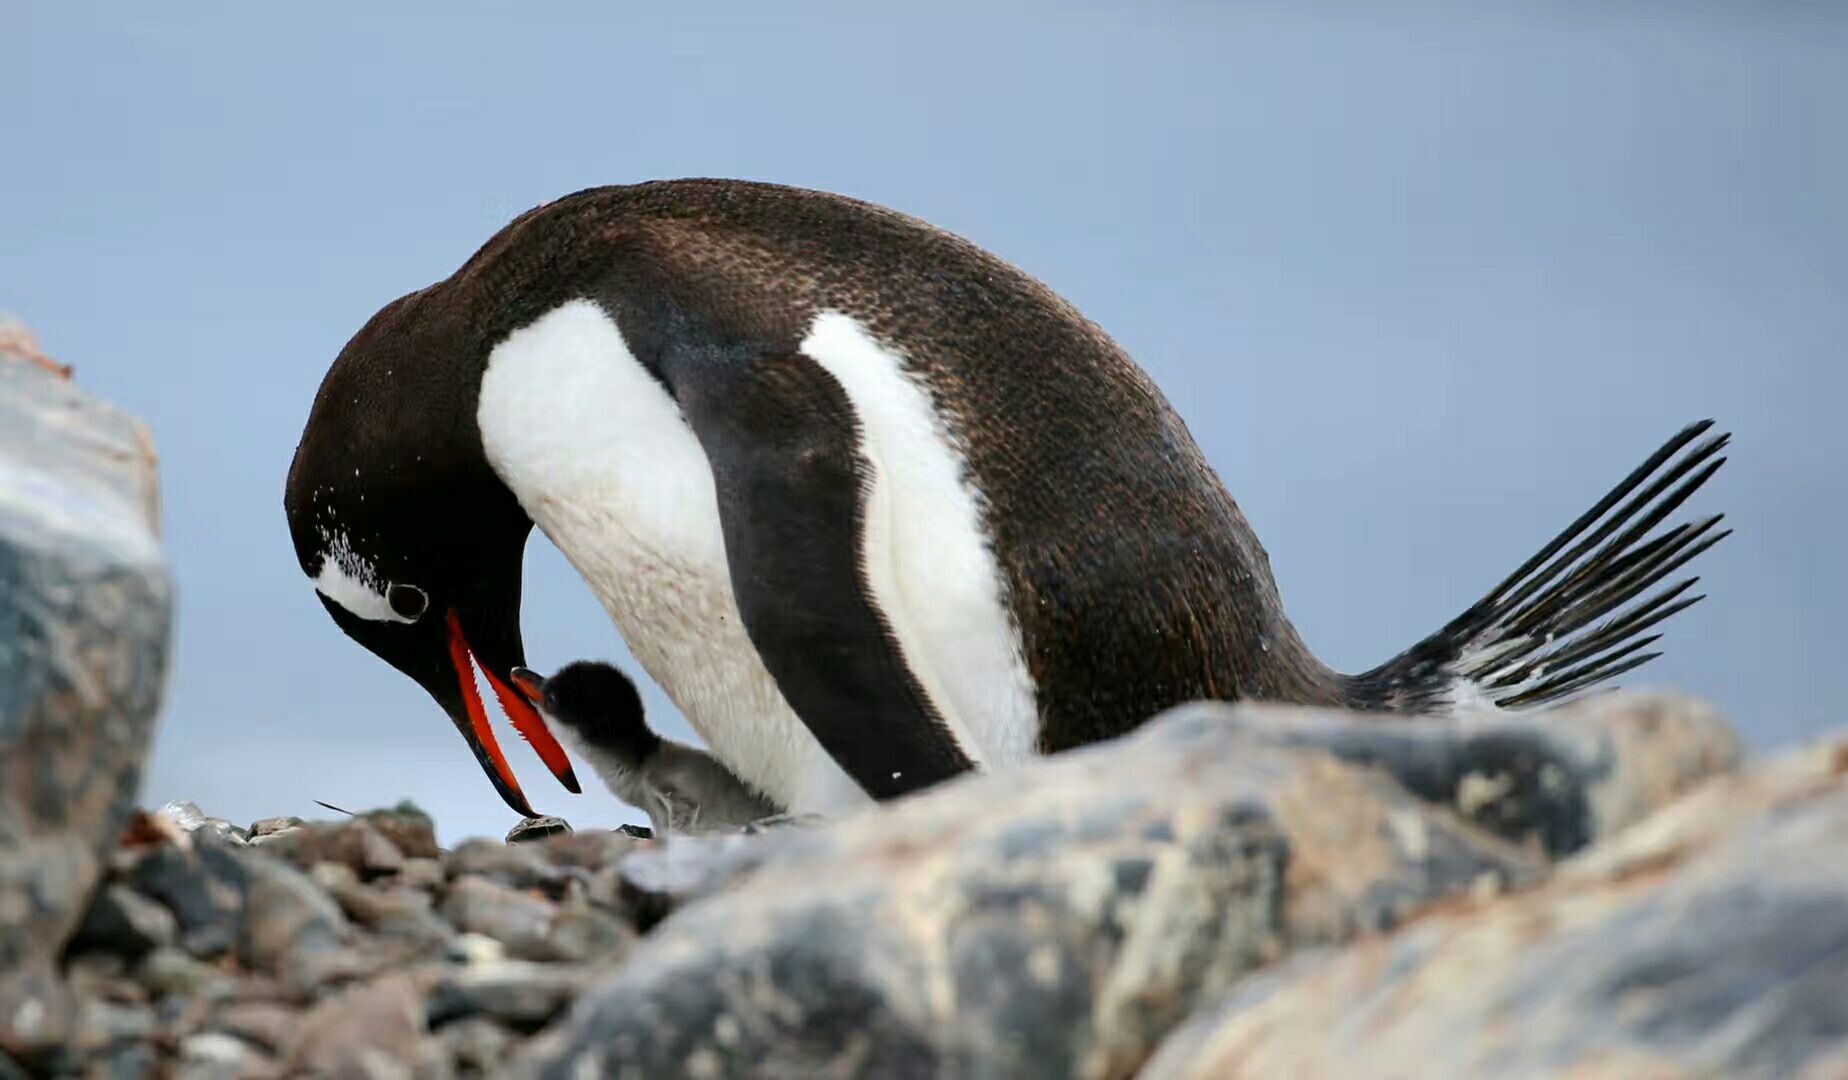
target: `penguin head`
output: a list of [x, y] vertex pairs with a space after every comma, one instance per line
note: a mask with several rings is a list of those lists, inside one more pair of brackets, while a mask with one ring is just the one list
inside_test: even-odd
[[473, 676], [477, 665], [511, 721], [568, 791], [580, 791], [568, 758], [532, 707], [507, 684], [510, 671], [525, 661], [519, 622], [523, 549], [533, 524], [487, 462], [473, 417], [480, 376], [458, 378], [453, 358], [468, 338], [462, 323], [435, 289], [401, 298], [378, 313], [344, 348], [319, 391], [290, 469], [284, 504], [298, 561], [331, 618], [347, 635], [421, 685], [448, 715], [507, 804], [526, 817], [534, 813], [494, 735]]
[[606, 751], [633, 768], [641, 765], [661, 746], [661, 738], [648, 726], [641, 698], [633, 682], [616, 667], [599, 661], [577, 661], [546, 679], [521, 666], [512, 673], [514, 683], [550, 722], [571, 730], [587, 746]]

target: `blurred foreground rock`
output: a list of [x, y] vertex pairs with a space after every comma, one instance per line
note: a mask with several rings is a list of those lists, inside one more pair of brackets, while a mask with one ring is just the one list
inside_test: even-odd
[[[77, 1010], [52, 972], [53, 961], [82, 921], [105, 854], [130, 814], [164, 685], [170, 620], [170, 588], [160, 543], [156, 464], [149, 435], [134, 419], [87, 396], [40, 354], [17, 323], [0, 326], [0, 1047], [23, 1054], [131, 1022], [119, 1014]], [[164, 923], [127, 901], [102, 920], [99, 932], [139, 940], [162, 936]]]
[[522, 1067], [545, 1076], [688, 1070], [710, 1075], [1130, 1076], [1194, 1008], [1215, 1001], [1248, 975], [1297, 953], [1387, 931], [1445, 898], [1496, 896], [1543, 880], [1550, 848], [1573, 848], [1636, 819], [1737, 758], [1732, 732], [1702, 705], [1667, 697], [1592, 701], [1548, 718], [1406, 725], [1384, 743], [1376, 735], [1393, 722], [1309, 710], [1198, 705], [1176, 710], [1126, 740], [1060, 756], [1006, 776], [975, 778], [827, 829], [681, 841], [627, 859], [620, 881], [636, 906], [686, 904], [651, 931], [624, 970], [580, 1001], [569, 1021], [528, 1047]]
[[1563, 867], [1545, 887], [1497, 902], [1452, 904], [1391, 936], [1285, 965], [1253, 979], [1174, 1034], [1143, 1075], [1154, 1080], [1242, 1075], [1327, 1076], [1371, 1074], [1390, 1062], [1405, 1075], [1454, 1078], [1491, 1075], [1848, 1077], [1848, 735], [1713, 784]]

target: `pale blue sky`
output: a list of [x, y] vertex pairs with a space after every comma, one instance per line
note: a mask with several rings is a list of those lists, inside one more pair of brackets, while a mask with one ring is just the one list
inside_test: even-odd
[[[1843, 406], [1848, 403], [1848, 21], [1827, 4], [1462, 5], [1378, 10], [1377, 5], [931, 4], [916, 18], [866, 14], [863, 5], [618, 5], [318, 4], [286, 17], [247, 4], [112, 5], [13, 0], [0, 79], [0, 307], [23, 315], [87, 386], [148, 418], [164, 454], [167, 534], [180, 590], [180, 647], [145, 800], [187, 797], [234, 819], [415, 798], [450, 836], [500, 832], [513, 822], [449, 723], [418, 688], [340, 636], [297, 573], [280, 504], [284, 475], [316, 385], [346, 338], [382, 303], [448, 274], [509, 217], [582, 186], [693, 174], [750, 177], [835, 190], [900, 208], [962, 233], [1045, 279], [1120, 339], [1168, 391], [1268, 546], [1289, 609], [1312, 647], [1350, 671], [1381, 660], [1459, 611], [1685, 421], [1712, 414], [1738, 434], [1732, 462], [1695, 509], [1726, 509], [1739, 534], [1701, 560], [1709, 602], [1678, 618], [1648, 679], [1716, 698], [1761, 746], [1848, 720]], [[629, 663], [615, 632], [564, 562], [538, 537], [528, 557], [527, 641], [536, 666], [593, 654]], [[641, 819], [603, 794], [570, 797], [517, 742], [508, 752], [536, 806], [586, 825]], [[662, 727], [686, 729], [649, 687]]]

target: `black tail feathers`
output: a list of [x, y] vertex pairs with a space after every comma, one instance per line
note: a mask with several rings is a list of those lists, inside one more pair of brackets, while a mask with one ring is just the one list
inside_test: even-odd
[[1730, 434], [1707, 435], [1714, 423], [1709, 419], [1684, 428], [1504, 581], [1442, 629], [1376, 669], [1353, 678], [1355, 699], [1368, 707], [1409, 712], [1439, 712], [1475, 701], [1512, 709], [1556, 701], [1640, 667], [1661, 654], [1648, 650], [1662, 635], [1650, 631], [1704, 597], [1689, 594], [1698, 577], [1657, 585], [1732, 532], [1717, 529], [1723, 514], [1685, 522], [1647, 536], [1723, 466]]

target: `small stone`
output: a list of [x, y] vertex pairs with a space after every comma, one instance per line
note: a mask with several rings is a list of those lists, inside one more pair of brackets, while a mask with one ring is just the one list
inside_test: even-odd
[[281, 852], [302, 841], [300, 835], [304, 830], [304, 826], [285, 827], [259, 836], [253, 836], [249, 844], [254, 847], [275, 849]]
[[454, 964], [486, 964], [502, 960], [506, 954], [505, 948], [496, 940], [485, 935], [472, 932], [466, 932], [457, 936], [445, 950], [445, 959]]
[[593, 906], [579, 889], [577, 895], [561, 903], [550, 931], [550, 945], [558, 956], [588, 961], [594, 960], [613, 965], [635, 942], [636, 934], [626, 922]]
[[390, 809], [377, 810], [361, 815], [361, 819], [392, 842], [405, 857], [437, 859], [442, 852], [436, 841], [433, 822], [429, 816], [411, 802], [405, 801]]
[[569, 834], [572, 830], [570, 825], [561, 818], [550, 816], [525, 818], [510, 829], [505, 838], [506, 842], [510, 844], [530, 841], [563, 834]]
[[404, 855], [395, 844], [363, 817], [337, 823], [313, 823], [283, 830], [264, 837], [259, 845], [268, 853], [280, 855], [305, 871], [319, 862], [332, 862], [348, 866], [366, 880], [394, 872], [403, 865]]
[[140, 893], [158, 900], [177, 918], [181, 945], [199, 958], [212, 958], [231, 948], [248, 878], [237, 858], [223, 842], [198, 833], [190, 851], [170, 846], [153, 848], [130, 869], [127, 883]]
[[252, 880], [249, 888], [246, 915], [238, 943], [240, 957], [253, 968], [279, 973], [292, 981], [302, 973], [295, 966], [308, 953], [336, 951], [347, 932], [347, 924], [338, 907], [308, 878], [291, 867], [265, 857], [253, 856], [249, 864]]
[[440, 860], [434, 858], [408, 857], [398, 871], [396, 883], [401, 886], [433, 891], [442, 885], [445, 879], [443, 866]]
[[553, 865], [578, 868], [593, 873], [613, 865], [632, 852], [641, 844], [640, 840], [622, 831], [597, 829], [554, 836], [547, 839], [544, 844], [545, 855]]
[[[125, 1080], [158, 1075], [160, 1071], [160, 1057], [154, 1046], [147, 1042], [128, 1042], [113, 1048], [105, 1055], [101, 1063], [92, 1065], [90, 1075], [107, 1077], [111, 1080]], [[0, 1080], [10, 1080], [11, 1075], [0, 1064]]]
[[213, 1080], [270, 1075], [274, 1068], [273, 1062], [253, 1045], [238, 1037], [220, 1032], [204, 1032], [185, 1037], [180, 1042], [180, 1064], [176, 1076], [194, 1080]]
[[355, 887], [359, 885], [359, 876], [353, 868], [343, 863], [320, 861], [309, 867], [307, 873], [310, 880], [317, 886], [331, 894], [345, 887]]
[[484, 934], [501, 942], [512, 956], [528, 959], [556, 959], [556, 951], [550, 941], [550, 934], [557, 909], [552, 902], [508, 887], [481, 876], [465, 876], [452, 883], [441, 907], [441, 913], [460, 929]]
[[396, 872], [404, 865], [404, 854], [378, 830], [368, 827], [361, 832], [360, 872], [368, 879]]
[[235, 980], [218, 968], [195, 958], [179, 948], [162, 946], [150, 951], [135, 969], [134, 978], [151, 992], [157, 995], [216, 996], [226, 993], [235, 986]]
[[117, 953], [87, 952], [68, 957], [63, 970], [64, 982], [77, 1000], [96, 999], [126, 1004], [145, 1004], [149, 998], [147, 989], [129, 977], [130, 963]]
[[288, 1044], [298, 1019], [297, 1011], [282, 1005], [263, 1002], [235, 1002], [222, 1008], [210, 1024], [211, 1029], [230, 1034], [255, 1044], [272, 1053], [279, 1052]]
[[384, 937], [425, 944], [441, 944], [453, 937], [454, 932], [445, 921], [435, 914], [430, 894], [420, 890], [398, 887], [381, 889], [352, 882], [328, 890], [348, 916], [359, 925]]
[[252, 823], [248, 830], [252, 840], [278, 833], [304, 824], [303, 819], [293, 816], [283, 816], [261, 819]]
[[132, 960], [138, 959], [154, 948], [175, 942], [178, 935], [178, 920], [168, 908], [122, 884], [108, 884], [98, 893], [69, 948], [69, 952], [104, 951]]
[[451, 881], [470, 876], [485, 877], [514, 888], [523, 889], [556, 884], [561, 876], [557, 869], [546, 863], [540, 845], [513, 845], [482, 839], [473, 839], [465, 842], [453, 851], [445, 862], [446, 871]]
[[289, 1068], [313, 1075], [369, 1077], [410, 1076], [441, 1070], [440, 1048], [428, 1037], [423, 988], [410, 975], [389, 975], [370, 983], [352, 988], [319, 1003], [300, 1019], [286, 1056]]
[[248, 832], [223, 819], [206, 815], [196, 804], [189, 801], [173, 801], [162, 807], [156, 815], [174, 827], [188, 834], [206, 832], [233, 845], [241, 845], [247, 843], [250, 837]]
[[523, 1032], [536, 1031], [556, 1015], [589, 983], [591, 968], [510, 960], [468, 967], [450, 974], [437, 984], [428, 1002], [429, 1020], [433, 1026], [476, 1015], [488, 1016]]
[[174, 800], [164, 805], [156, 813], [186, 832], [192, 832], [206, 823], [209, 819], [196, 804], [188, 800]]
[[94, 1053], [122, 1041], [144, 1039], [150, 1036], [156, 1027], [153, 1010], [144, 1005], [127, 1005], [97, 1000], [82, 1002], [78, 1008], [72, 1043], [77, 1050], [86, 1054]]
[[497, 1023], [484, 1016], [472, 1016], [441, 1025], [438, 1036], [457, 1070], [465, 1074], [497, 1075], [513, 1045], [515, 1036]]

